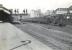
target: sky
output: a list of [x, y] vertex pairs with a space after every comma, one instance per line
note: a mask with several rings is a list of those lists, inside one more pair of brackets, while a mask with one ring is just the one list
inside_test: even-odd
[[15, 9], [20, 9], [21, 12], [23, 9], [29, 9], [27, 10], [36, 9], [41, 9], [43, 11], [49, 10], [53, 10], [58, 8], [62, 8], [69, 7], [71, 4], [72, 6], [72, 0], [0, 0], [0, 4], [2, 4], [9, 9], [12, 9], [10, 8]]

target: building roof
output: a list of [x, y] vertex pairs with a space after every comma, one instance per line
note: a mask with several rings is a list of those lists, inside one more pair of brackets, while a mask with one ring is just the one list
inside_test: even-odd
[[72, 5], [68, 8], [71, 10], [72, 10]]
[[69, 9], [67, 8], [57, 8], [56, 11], [67, 11]]
[[58, 14], [67, 14], [68, 10], [68, 8], [59, 8], [55, 10], [55, 13]]
[[9, 14], [10, 14], [10, 10], [6, 8], [1, 4], [0, 5], [0, 10], [2, 10]]

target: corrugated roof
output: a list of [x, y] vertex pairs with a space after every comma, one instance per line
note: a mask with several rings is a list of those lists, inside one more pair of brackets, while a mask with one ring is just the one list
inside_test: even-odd
[[58, 10], [61, 11], [67, 11], [69, 9], [67, 8], [59, 8], [55, 10], [58, 11]]
[[10, 10], [6, 8], [1, 4], [0, 5], [0, 10], [3, 10], [9, 14], [10, 14]]

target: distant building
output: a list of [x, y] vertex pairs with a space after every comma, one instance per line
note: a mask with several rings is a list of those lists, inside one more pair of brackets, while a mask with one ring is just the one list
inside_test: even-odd
[[33, 17], [41, 17], [42, 15], [41, 10], [39, 9], [37, 10], [33, 10], [30, 12], [30, 16]]
[[55, 10], [47, 10], [44, 15], [44, 16], [48, 16], [48, 17], [56, 15], [55, 14]]
[[51, 15], [51, 11], [49, 10], [48, 9], [45, 13], [45, 15]]
[[72, 5], [68, 8], [71, 9], [72, 9]]
[[25, 19], [30, 18], [30, 15], [28, 13], [27, 15], [23, 14], [12, 14], [12, 16], [14, 19], [14, 21], [19, 21], [21, 19]]
[[58, 14], [67, 14], [68, 12], [68, 8], [59, 8], [55, 10], [55, 13]]
[[70, 6], [69, 9], [69, 13], [71, 13], [72, 15], [72, 6]]

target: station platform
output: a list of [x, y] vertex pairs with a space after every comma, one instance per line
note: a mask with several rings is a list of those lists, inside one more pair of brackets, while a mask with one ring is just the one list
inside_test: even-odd
[[19, 29], [13, 25], [9, 23], [0, 23], [0, 50], [53, 50], [53, 49], [47, 46], [41, 42], [31, 36], [24, 32]]

